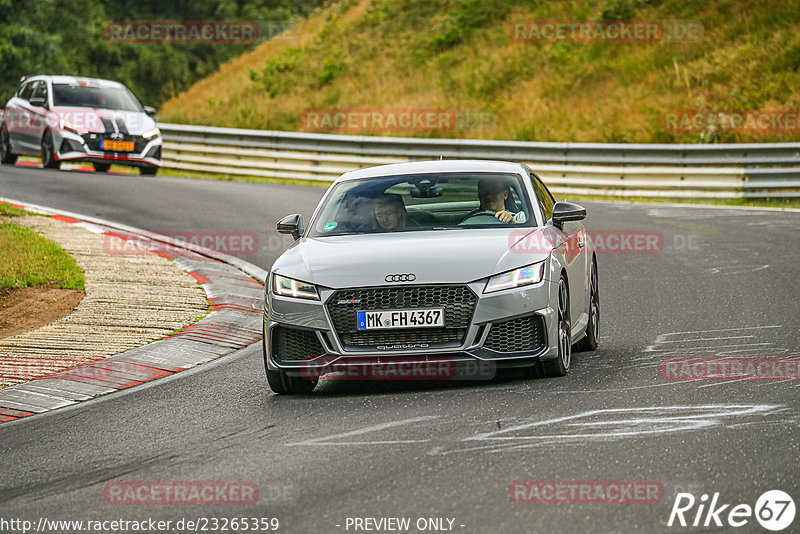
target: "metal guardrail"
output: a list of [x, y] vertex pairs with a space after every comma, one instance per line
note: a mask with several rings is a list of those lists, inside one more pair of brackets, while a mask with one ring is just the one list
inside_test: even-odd
[[492, 159], [527, 162], [558, 194], [652, 197], [723, 197], [727, 198], [800, 197], [800, 143], [754, 144], [619, 144], [526, 142], [380, 137], [233, 129], [163, 123], [159, 125], [164, 137], [164, 166], [183, 170], [263, 177], [331, 181], [346, 171], [374, 165], [424, 159], [452, 158], [473, 159]]

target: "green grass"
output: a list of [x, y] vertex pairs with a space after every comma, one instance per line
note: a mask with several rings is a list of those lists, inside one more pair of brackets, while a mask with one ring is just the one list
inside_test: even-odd
[[[415, 108], [490, 112], [494, 118], [490, 126], [458, 122], [451, 131], [420, 130], [403, 136], [593, 142], [775, 142], [800, 140], [800, 127], [782, 131], [716, 131], [713, 127], [685, 133], [661, 122], [667, 111], [800, 110], [800, 0], [777, 0], [766, 3], [756, 0], [577, 0], [570, 2], [483, 0], [351, 0], [332, 3], [297, 26], [295, 40], [272, 40], [228, 63], [213, 74], [164, 104], [160, 112], [163, 121], [219, 126], [298, 131], [303, 127], [300, 117], [309, 108]], [[703, 30], [687, 42], [583, 42], [515, 41], [509, 31], [514, 22], [556, 20], [568, 22], [599, 19], [684, 20]], [[387, 134], [366, 130], [364, 134]]]
[[[85, 289], [84, 273], [71, 256], [55, 243], [28, 229], [6, 222], [0, 222], [0, 274], [0, 288], [19, 288], [43, 285], [67, 289]], [[10, 207], [0, 204], [0, 210], [5, 211]]]
[[[720, 198], [683, 198], [679, 197], [671, 198], [630, 197], [614, 196], [587, 195], [569, 195], [568, 200], [619, 201], [657, 203], [676, 203], [696, 205], [709, 205], [800, 209], [800, 199], [752, 199], [736, 198], [732, 199]], [[319, 181], [269, 178], [233, 175], [187, 171], [168, 168], [164, 168], [164, 173], [173, 176], [185, 178], [228, 181], [267, 183], [323, 187], [327, 187], [333, 182], [325, 181]], [[558, 200], [563, 199], [564, 195], [555, 195]]]
[[5, 203], [0, 203], [0, 216], [12, 217], [16, 217], [26, 215], [30, 214], [24, 210], [20, 208], [15, 207]]
[[326, 181], [291, 179], [273, 178], [253, 176], [224, 174], [208, 172], [200, 172], [175, 169], [167, 167], [162, 167], [161, 173], [165, 175], [184, 178], [228, 181], [264, 183], [294, 185], [301, 185], [321, 187], [328, 187], [333, 181]]

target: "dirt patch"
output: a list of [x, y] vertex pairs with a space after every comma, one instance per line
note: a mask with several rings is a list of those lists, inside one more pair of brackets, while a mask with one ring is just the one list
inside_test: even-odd
[[58, 289], [39, 286], [24, 288], [0, 289], [0, 339], [31, 330], [47, 324], [71, 312], [81, 301], [85, 294], [85, 290]]

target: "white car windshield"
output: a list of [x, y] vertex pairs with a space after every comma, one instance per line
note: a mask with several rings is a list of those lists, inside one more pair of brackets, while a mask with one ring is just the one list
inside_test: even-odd
[[436, 173], [378, 177], [340, 182], [334, 186], [311, 225], [309, 236], [320, 237], [347, 234], [444, 230], [474, 227], [488, 228], [516, 226], [536, 226], [535, 219], [528, 196], [520, 175], [509, 173]]
[[87, 107], [109, 109], [134, 112], [142, 112], [143, 108], [131, 93], [125, 89], [121, 88], [91, 86], [76, 84], [53, 84], [53, 97], [55, 106]]

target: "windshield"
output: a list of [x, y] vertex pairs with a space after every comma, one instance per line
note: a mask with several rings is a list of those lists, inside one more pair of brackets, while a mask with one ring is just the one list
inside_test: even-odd
[[99, 108], [137, 112], [144, 111], [136, 99], [127, 89], [121, 88], [65, 84], [53, 84], [53, 97], [55, 106], [66, 106]]
[[391, 176], [339, 182], [329, 194], [309, 230], [309, 237], [318, 237], [347, 234], [445, 230], [471, 227], [494, 228], [516, 226], [530, 227], [536, 225], [530, 202], [520, 175], [511, 173], [440, 173]]

